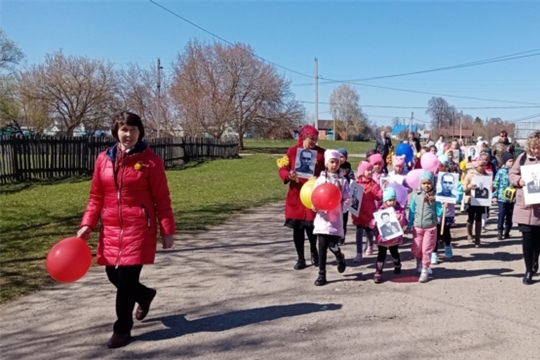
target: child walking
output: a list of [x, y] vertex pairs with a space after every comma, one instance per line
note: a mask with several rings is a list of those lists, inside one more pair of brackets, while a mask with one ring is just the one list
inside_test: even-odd
[[[445, 251], [444, 253], [445, 259], [449, 259], [453, 257], [453, 251], [451, 243], [452, 238], [450, 229], [454, 223], [455, 219], [455, 210], [456, 204], [449, 203], [446, 207], [445, 222], [441, 236], [442, 220], [442, 216], [440, 219], [437, 226], [437, 234], [439, 241], [436, 242], [435, 248], [432, 254], [431, 263], [436, 265], [439, 261], [438, 254], [439, 242], [444, 243]], [[441, 155], [439, 158], [439, 166], [438, 173], [453, 173], [457, 170], [451, 168], [449, 165], [452, 160], [446, 155]], [[458, 181], [457, 188], [456, 203], [461, 203], [464, 194], [462, 185]], [[438, 181], [447, 181], [451, 180], [453, 181], [451, 177], [445, 175], [443, 179], [439, 174]]]
[[510, 232], [512, 227], [512, 223], [515, 201], [514, 199], [510, 200], [505, 197], [505, 189], [511, 186], [509, 178], [509, 172], [514, 164], [514, 158], [512, 154], [508, 153], [504, 153], [502, 156], [503, 165], [495, 176], [493, 196], [493, 203], [498, 203], [498, 240], [501, 240], [510, 238]]
[[339, 188], [341, 192], [341, 202], [339, 206], [329, 211], [321, 211], [317, 209], [313, 209], [316, 213], [314, 224], [314, 234], [318, 235], [319, 247], [319, 275], [315, 283], [316, 287], [327, 284], [326, 273], [327, 251], [329, 249], [335, 256], [338, 263], [337, 268], [339, 273], [344, 273], [346, 266], [344, 256], [340, 249], [338, 244], [340, 239], [344, 237], [343, 230], [343, 213], [345, 208], [350, 205], [351, 198], [350, 193], [349, 180], [344, 177], [340, 171], [340, 153], [336, 150], [325, 150], [325, 162], [326, 170], [322, 172], [315, 184], [314, 188], [325, 183], [329, 183], [333, 184]]
[[378, 183], [373, 180], [373, 166], [368, 162], [361, 162], [359, 165], [357, 175], [358, 173], [357, 183], [364, 188], [362, 200], [358, 217], [352, 215], [353, 224], [356, 225], [356, 242], [357, 254], [354, 260], [355, 263], [360, 263], [363, 258], [363, 235], [366, 234], [367, 242], [366, 251], [366, 255], [373, 255], [373, 231], [369, 226], [373, 216], [373, 214], [377, 209], [376, 203], [382, 200], [382, 191]]
[[[473, 241], [476, 247], [480, 247], [480, 239], [482, 231], [482, 219], [487, 212], [487, 207], [474, 205], [476, 206], [471, 205], [471, 193], [477, 186], [472, 181], [474, 176], [489, 176], [485, 169], [486, 163], [481, 157], [479, 160], [473, 162], [471, 167], [467, 172], [465, 179], [464, 185], [466, 208], [468, 214], [467, 227], [467, 236], [469, 241]], [[473, 235], [473, 225], [474, 227], [474, 238]]]
[[428, 281], [429, 276], [432, 272], [430, 265], [432, 253], [436, 245], [437, 237], [437, 218], [442, 216], [443, 210], [441, 204], [435, 201], [434, 180], [434, 175], [430, 172], [422, 172], [420, 179], [420, 189], [412, 197], [410, 205], [407, 232], [412, 229], [413, 233], [413, 242], [411, 250], [412, 254], [417, 260], [417, 269], [420, 273], [419, 282], [424, 283]]
[[[350, 182], [355, 182], [355, 176], [350, 163], [347, 161], [348, 157], [348, 151], [344, 148], [339, 148], [338, 151], [340, 154], [340, 165], [339, 169], [342, 175]], [[342, 238], [340, 239], [339, 244], [342, 245], [345, 243], [345, 238], [347, 230], [347, 226], [349, 217], [349, 212], [346, 210], [344, 210], [343, 217], [343, 226], [344, 234]]]
[[373, 180], [379, 184], [380, 186], [380, 180], [383, 174], [383, 168], [384, 164], [382, 155], [378, 154], [373, 154], [367, 158], [367, 160], [373, 167]]
[[[370, 226], [373, 230], [375, 235], [375, 242], [378, 248], [378, 252], [376, 266], [376, 271], [374, 275], [374, 282], [379, 284], [382, 280], [382, 277], [385, 260], [386, 260], [387, 252], [389, 250], [394, 260], [394, 274], [401, 274], [401, 261], [398, 247], [403, 241], [403, 235], [389, 240], [385, 239], [379, 232], [377, 226], [377, 222], [373, 219]], [[379, 207], [379, 211], [393, 208], [402, 227], [406, 227], [407, 223], [407, 219], [405, 214], [405, 210], [398, 204], [396, 192], [393, 188], [388, 187], [384, 190], [383, 197], [383, 204]]]

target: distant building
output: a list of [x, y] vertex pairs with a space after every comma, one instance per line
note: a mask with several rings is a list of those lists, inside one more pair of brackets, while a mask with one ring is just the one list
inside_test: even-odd
[[418, 126], [416, 125], [408, 126], [410, 125], [403, 125], [399, 124], [401, 125], [395, 125], [390, 135], [393, 139], [397, 139], [400, 135], [401, 134], [406, 133], [408, 134], [410, 130], [411, 131], [416, 133], [418, 130]]

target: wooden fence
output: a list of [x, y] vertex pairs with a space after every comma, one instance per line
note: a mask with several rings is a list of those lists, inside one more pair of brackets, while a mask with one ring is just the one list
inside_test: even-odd
[[[109, 137], [100, 137], [26, 136], [0, 136], [0, 184], [28, 181], [34, 179], [52, 179], [91, 174], [94, 169], [96, 159], [98, 154], [116, 143], [116, 139]], [[238, 143], [233, 141], [226, 142], [207, 138], [184, 138], [177, 137], [151, 139], [146, 142], [154, 152], [162, 158], [166, 167], [173, 167], [193, 160], [209, 158], [228, 158], [238, 156], [239, 150]]]

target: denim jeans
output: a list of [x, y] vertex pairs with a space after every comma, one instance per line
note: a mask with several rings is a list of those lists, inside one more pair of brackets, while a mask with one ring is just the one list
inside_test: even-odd
[[514, 208], [515, 203], [502, 202], [498, 202], [498, 230], [501, 232], [505, 231], [509, 233], [512, 227], [512, 220]]
[[368, 240], [368, 244], [366, 245], [373, 246], [373, 242], [374, 238], [373, 230], [359, 226], [357, 226], [356, 231], [356, 243], [357, 253], [363, 253], [363, 236], [365, 231], [367, 239]]

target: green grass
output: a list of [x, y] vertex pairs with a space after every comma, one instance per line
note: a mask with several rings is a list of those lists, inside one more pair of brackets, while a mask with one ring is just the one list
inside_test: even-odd
[[[257, 153], [280, 154], [284, 154], [287, 148], [297, 143], [297, 140], [275, 140], [253, 139], [244, 139], [244, 144], [245, 148], [244, 153]], [[326, 149], [336, 149], [341, 147], [346, 148], [349, 154], [364, 154], [370, 149], [374, 148], [374, 142], [350, 142], [342, 141], [320, 140], [319, 145]]]
[[[0, 244], [0, 302], [4, 302], [32, 291], [52, 282], [45, 269], [45, 257], [52, 245], [62, 239], [76, 234], [88, 198], [89, 180], [80, 180], [46, 185], [32, 185], [24, 184], [0, 187], [0, 232], [2, 236]], [[190, 163], [186, 168], [167, 171], [172, 200], [179, 232], [205, 229], [211, 226], [217, 225], [246, 209], [284, 199], [286, 188], [278, 177], [275, 157], [260, 154], [232, 160], [218, 160], [201, 163]], [[97, 235], [93, 234], [90, 244], [94, 251]]]

